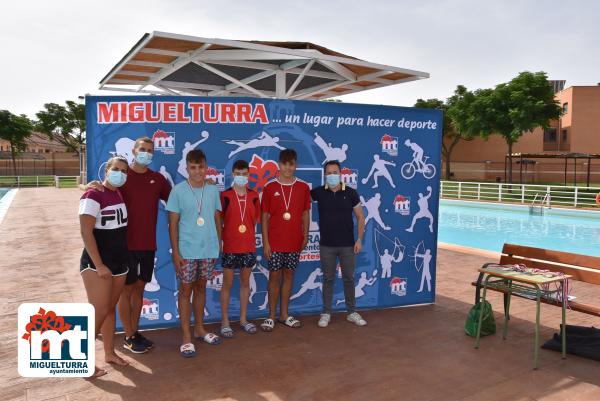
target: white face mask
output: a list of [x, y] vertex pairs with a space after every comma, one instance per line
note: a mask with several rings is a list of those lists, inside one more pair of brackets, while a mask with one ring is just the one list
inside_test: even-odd
[[135, 157], [135, 161], [139, 164], [145, 166], [149, 165], [152, 162], [153, 154], [148, 152], [143, 151], [139, 151]]
[[120, 171], [116, 170], [111, 170], [108, 172], [107, 179], [108, 181], [112, 186], [117, 188], [122, 186], [126, 183], [127, 176], [126, 174]]
[[238, 186], [243, 186], [247, 185], [248, 181], [248, 177], [240, 175], [236, 176], [234, 176], [233, 179], [234, 184]]
[[341, 181], [340, 176], [339, 174], [330, 174], [326, 176], [326, 181], [329, 186], [334, 187], [335, 187], [340, 184]]

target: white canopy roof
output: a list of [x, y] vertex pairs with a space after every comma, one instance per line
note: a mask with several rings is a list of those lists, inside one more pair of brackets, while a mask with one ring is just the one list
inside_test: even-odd
[[100, 89], [142, 93], [173, 95], [228, 96], [247, 96], [267, 98], [301, 99], [320, 100], [356, 92], [427, 78], [429, 73], [369, 62], [345, 55], [308, 42], [273, 42], [212, 39], [161, 32], [145, 33], [135, 45], [111, 70], [100, 82]]

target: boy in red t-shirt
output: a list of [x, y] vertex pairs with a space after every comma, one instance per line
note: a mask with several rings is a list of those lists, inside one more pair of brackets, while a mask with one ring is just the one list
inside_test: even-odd
[[261, 210], [259, 197], [257, 193], [247, 187], [249, 172], [249, 163], [244, 160], [237, 160], [233, 165], [232, 171], [233, 177], [233, 186], [221, 193], [221, 197], [223, 229], [222, 235], [223, 241], [223, 252], [221, 264], [223, 268], [223, 283], [220, 296], [222, 317], [221, 335], [226, 338], [234, 337], [234, 332], [230, 326], [228, 311], [230, 299], [230, 292], [233, 282], [235, 268], [240, 268], [240, 325], [246, 333], [255, 334], [258, 328], [252, 323], [247, 321], [247, 310], [249, 298], [249, 281], [252, 268], [256, 263], [256, 242], [255, 238], [256, 226], [260, 219]]
[[309, 223], [309, 211], [311, 206], [310, 189], [307, 183], [295, 177], [297, 154], [293, 149], [285, 149], [280, 152], [279, 159], [279, 176], [265, 185], [262, 195], [262, 231], [264, 256], [268, 259], [269, 275], [268, 293], [269, 303], [269, 316], [261, 325], [261, 330], [269, 332], [274, 329], [277, 305], [281, 293], [280, 317], [279, 322], [291, 328], [301, 328], [301, 322], [288, 314], [288, 307], [292, 289], [294, 270], [298, 265], [301, 251], [305, 248], [308, 241]]

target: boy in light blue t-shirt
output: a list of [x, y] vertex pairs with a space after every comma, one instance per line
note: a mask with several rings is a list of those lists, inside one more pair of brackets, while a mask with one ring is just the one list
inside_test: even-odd
[[195, 355], [195, 348], [192, 342], [190, 298], [193, 292], [193, 303], [195, 320], [194, 333], [195, 338], [215, 345], [220, 343], [220, 338], [215, 334], [206, 332], [203, 326], [203, 321], [207, 280], [212, 279], [215, 266], [220, 254], [221, 240], [221, 208], [219, 191], [215, 185], [205, 183], [207, 165], [205, 153], [198, 149], [189, 152], [186, 157], [187, 171], [189, 176], [187, 180], [176, 185], [171, 192], [167, 204], [169, 215], [169, 230], [173, 262], [179, 283], [178, 306], [183, 337], [183, 343], [180, 349], [181, 357], [191, 357]]

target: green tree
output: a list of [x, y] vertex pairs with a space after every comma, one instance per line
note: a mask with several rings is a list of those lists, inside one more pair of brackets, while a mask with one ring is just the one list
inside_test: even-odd
[[33, 128], [33, 123], [24, 115], [15, 115], [7, 110], [0, 110], [0, 139], [4, 139], [10, 143], [13, 172], [16, 177], [17, 175], [16, 157], [26, 149], [26, 140], [31, 136]]
[[446, 167], [445, 177], [448, 181], [451, 177], [451, 155], [453, 150], [460, 140], [471, 140], [473, 136], [458, 129], [454, 121], [454, 115], [459, 113], [459, 104], [465, 103], [463, 100], [465, 93], [469, 93], [464, 86], [458, 86], [454, 95], [445, 102], [439, 99], [434, 98], [425, 100], [421, 99], [416, 100], [415, 107], [423, 108], [438, 109], [443, 111], [444, 115], [444, 121], [442, 129], [442, 154]]
[[38, 119], [35, 129], [47, 135], [49, 139], [54, 140], [67, 147], [68, 150], [75, 152], [79, 154], [81, 146], [85, 143], [85, 131], [86, 127], [85, 118], [85, 105], [74, 101], [66, 101], [66, 107], [55, 103], [48, 103], [44, 105], [44, 110], [35, 114]]
[[507, 83], [498, 84], [494, 89], [483, 89], [475, 92], [475, 98], [470, 108], [471, 117], [467, 127], [469, 132], [480, 135], [486, 140], [492, 133], [502, 136], [507, 144], [509, 161], [508, 182], [512, 184], [512, 152], [513, 146], [525, 133], [530, 132], [537, 127], [547, 128], [552, 120], [559, 118], [562, 110], [556, 98], [552, 87], [548, 81], [546, 73], [542, 72], [523, 72]]

